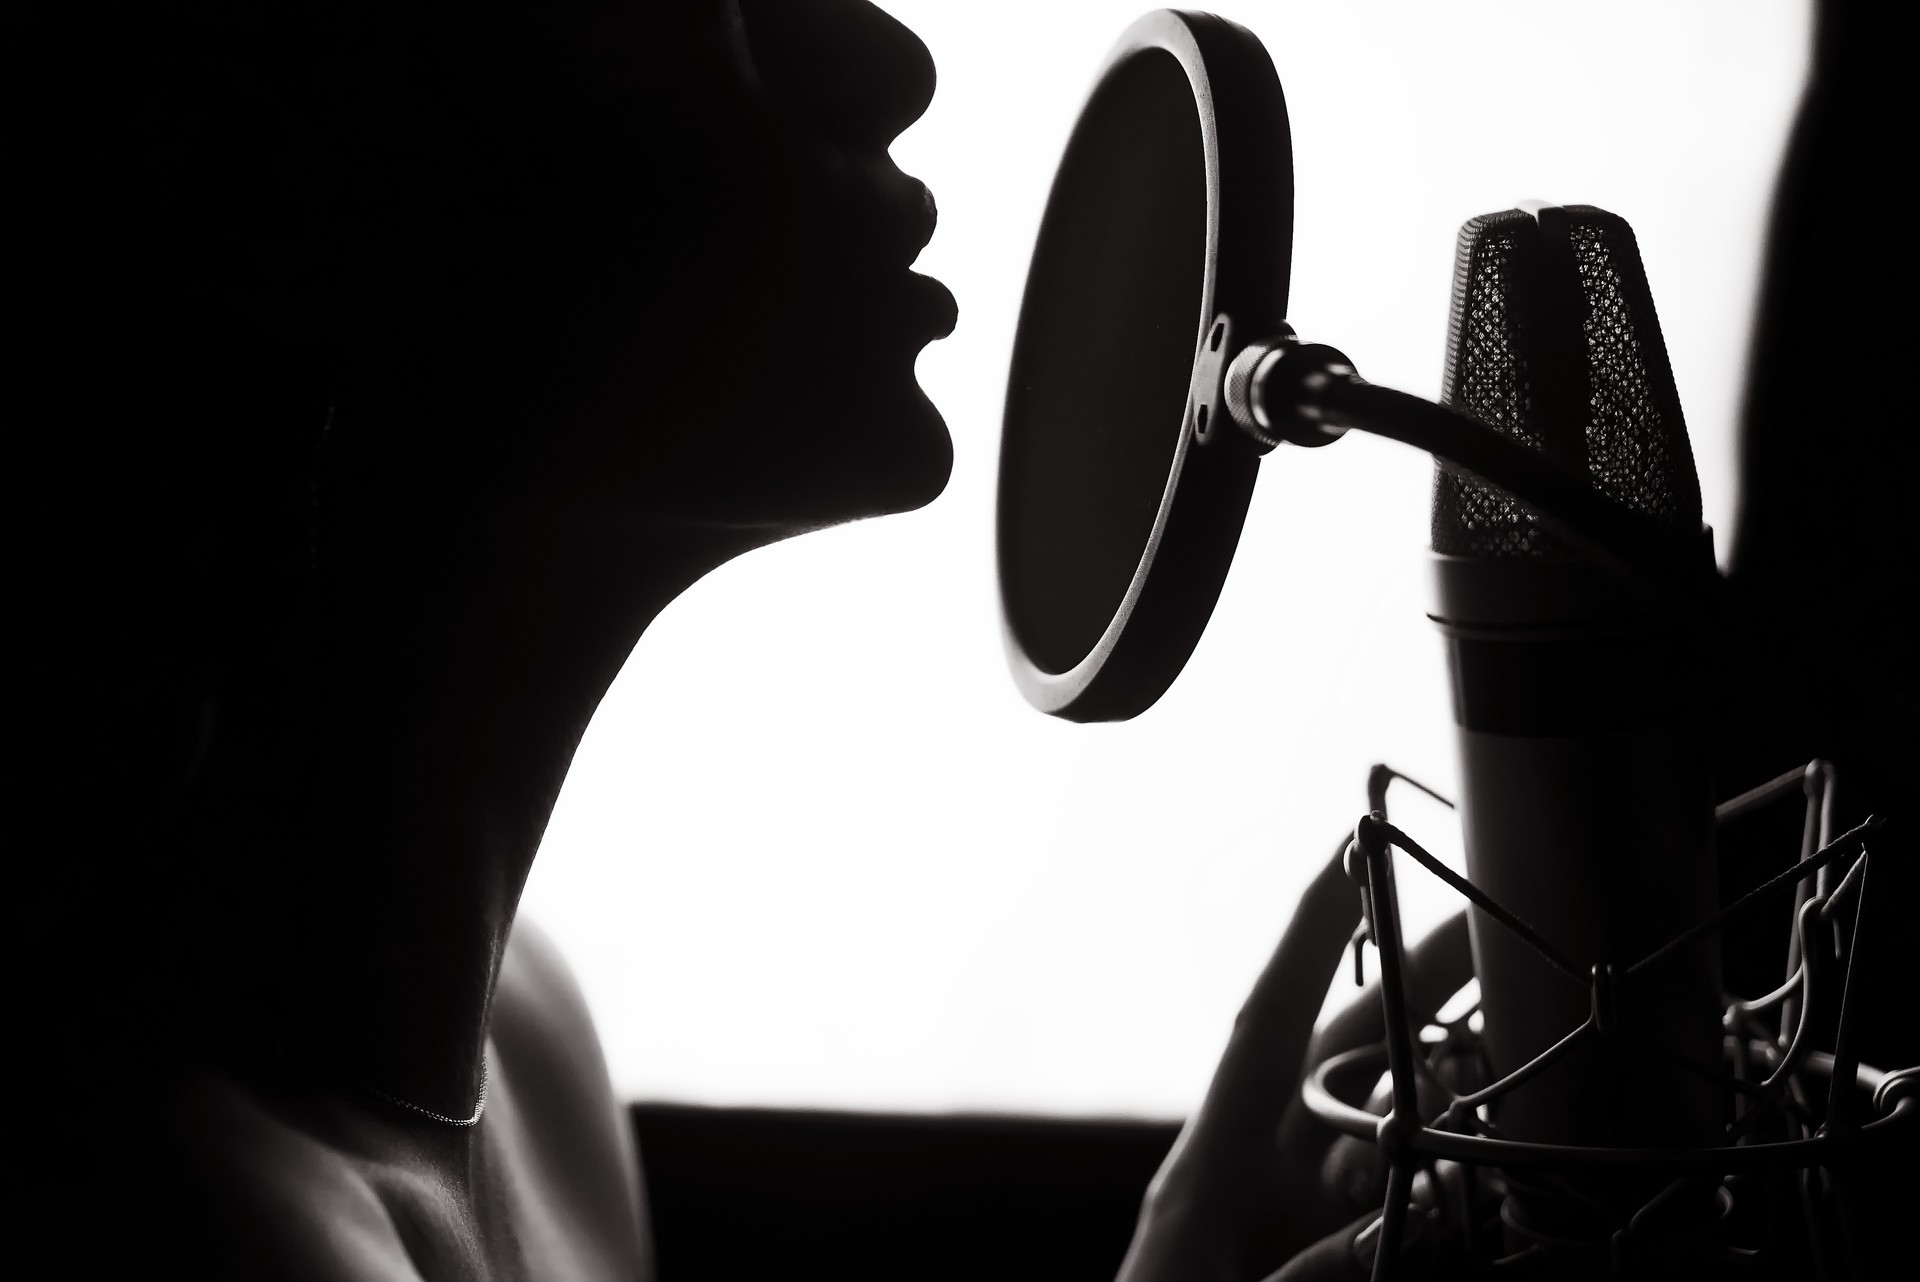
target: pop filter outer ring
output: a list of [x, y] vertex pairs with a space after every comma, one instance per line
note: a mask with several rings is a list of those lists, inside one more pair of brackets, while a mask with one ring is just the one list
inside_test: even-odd
[[[1106, 60], [1063, 154], [1037, 240], [1013, 349], [1000, 461], [997, 543], [1003, 634], [1016, 685], [1039, 710], [1076, 721], [1123, 721], [1149, 708], [1171, 685], [1192, 653], [1213, 611], [1237, 545], [1260, 463], [1229, 430], [1207, 431], [1195, 401], [1233, 352], [1207, 350], [1217, 316], [1231, 319], [1231, 337], [1244, 341], [1277, 332], [1285, 321], [1291, 261], [1293, 192], [1290, 132], [1280, 84], [1269, 55], [1252, 32], [1211, 14], [1160, 9], [1127, 28]], [[1062, 427], [1076, 434], [1069, 456], [1074, 474], [1096, 482], [1104, 462], [1098, 430], [1046, 409], [1073, 403], [1067, 376], [1087, 382], [1085, 369], [1062, 372], [1061, 302], [1049, 293], [1071, 269], [1058, 267], [1088, 235], [1087, 210], [1107, 207], [1075, 186], [1099, 154], [1114, 155], [1129, 115], [1127, 99], [1150, 61], [1170, 58], [1184, 74], [1198, 122], [1196, 144], [1204, 153], [1205, 255], [1195, 300], [1193, 355], [1185, 410], [1166, 417], [1163, 446], [1156, 418], [1147, 425], [1139, 494], [1159, 500], [1131, 573], [1107, 616], [1104, 596], [1065, 625], [1047, 615], [1066, 580], [1032, 530], [1074, 518], [1059, 486], [1073, 483], [1059, 468]], [[1053, 477], [1033, 463], [1036, 443], [1056, 460]], [[1108, 577], [1115, 588], [1125, 578], [1123, 561]]]

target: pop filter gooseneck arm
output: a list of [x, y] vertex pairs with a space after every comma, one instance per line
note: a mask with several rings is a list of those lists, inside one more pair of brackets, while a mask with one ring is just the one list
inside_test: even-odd
[[1249, 344], [1227, 365], [1222, 400], [1236, 426], [1262, 453], [1284, 443], [1312, 447], [1330, 443], [1352, 428], [1419, 448], [1448, 465], [1507, 491], [1534, 509], [1541, 522], [1575, 546], [1615, 566], [1682, 605], [1696, 609], [1710, 604], [1708, 593], [1719, 577], [1703, 569], [1704, 544], [1697, 534], [1672, 533], [1643, 514], [1613, 500], [1542, 453], [1520, 443], [1469, 416], [1417, 396], [1365, 382], [1339, 350], [1281, 335]]

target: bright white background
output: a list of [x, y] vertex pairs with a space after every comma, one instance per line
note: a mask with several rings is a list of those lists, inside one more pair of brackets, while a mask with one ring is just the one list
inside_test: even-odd
[[[1130, 724], [1079, 727], [1030, 711], [1005, 675], [992, 570], [992, 500], [1005, 365], [1027, 259], [1056, 158], [1097, 64], [1145, 0], [885, 0], [934, 52], [941, 84], [931, 112], [893, 147], [897, 160], [937, 192], [941, 227], [918, 267], [949, 282], [962, 306], [958, 332], [920, 358], [920, 379], [949, 422], [959, 455], [948, 492], [927, 511], [811, 535], [731, 563], [677, 601], [644, 637], [585, 738], [526, 894], [526, 910], [559, 938], [585, 985], [623, 1095], [710, 1103], [1180, 1115], [1198, 1098], [1239, 1003], [1308, 878], [1363, 809], [1366, 767], [1383, 759], [1450, 792], [1455, 776], [1440, 645], [1424, 615], [1428, 459], [1358, 435], [1330, 450], [1268, 458], [1220, 608], [1184, 675], [1158, 706]], [[1734, 517], [1733, 434], [1766, 208], [1808, 55], [1805, 0], [1727, 3], [1264, 2], [1221, 6], [1268, 44], [1290, 103], [1297, 193], [1292, 321], [1303, 335], [1338, 344], [1374, 382], [1438, 394], [1456, 229], [1465, 218], [1533, 197], [1606, 206], [1635, 225], [1724, 556]], [[1394, 816], [1439, 851], [1457, 852], [1458, 833], [1438, 805], [1407, 800]], [[1430, 877], [1407, 863], [1402, 886], [1416, 932], [1449, 909]]]

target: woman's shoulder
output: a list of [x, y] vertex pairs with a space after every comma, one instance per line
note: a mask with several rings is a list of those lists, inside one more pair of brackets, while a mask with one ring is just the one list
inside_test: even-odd
[[516, 1058], [537, 1058], [540, 1047], [556, 1042], [589, 1058], [599, 1077], [605, 1078], [604, 1059], [583, 992], [558, 945], [546, 931], [523, 915], [516, 921], [503, 952], [494, 994], [491, 1030], [497, 1049]]
[[612, 1087], [602, 1049], [584, 995], [558, 947], [544, 931], [523, 918], [515, 926], [501, 963], [491, 1020], [492, 1055], [487, 1124], [498, 1123], [497, 1140], [520, 1162], [541, 1173], [515, 1226], [528, 1246], [538, 1252], [542, 1242], [563, 1253], [568, 1244], [594, 1243], [592, 1254], [608, 1276], [650, 1276], [641, 1170], [628, 1114]]

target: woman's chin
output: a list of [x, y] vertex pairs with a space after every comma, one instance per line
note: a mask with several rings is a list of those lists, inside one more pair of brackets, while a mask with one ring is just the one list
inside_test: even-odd
[[653, 516], [673, 521], [767, 530], [779, 537], [874, 516], [906, 512], [926, 506], [944, 492], [954, 464], [953, 442], [942, 416], [910, 376], [894, 393], [826, 406], [817, 400], [806, 415], [751, 415], [750, 424], [702, 424], [694, 445], [648, 478], [630, 497]]
[[[767, 494], [766, 512], [785, 511], [798, 526], [812, 528], [871, 517], [908, 512], [927, 506], [944, 492], [953, 470], [954, 451], [951, 437], [940, 414], [916, 387], [913, 406], [904, 409], [896, 405], [874, 425], [876, 430], [853, 442], [835, 466], [778, 494]], [[811, 469], [800, 468], [790, 475], [797, 477]]]
[[932, 502], [944, 492], [954, 465], [954, 441], [943, 417], [916, 382], [909, 380], [909, 393], [900, 399], [906, 407], [897, 413], [893, 427], [883, 434], [884, 447], [877, 451], [875, 475], [886, 479], [882, 487], [890, 491], [886, 501], [870, 513], [875, 515], [916, 510]]

